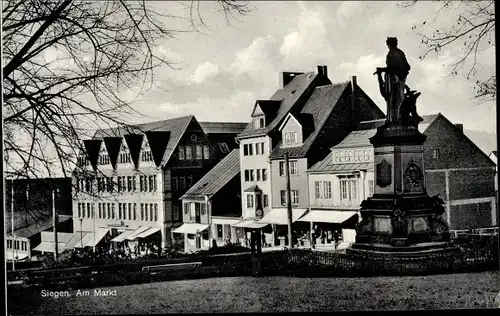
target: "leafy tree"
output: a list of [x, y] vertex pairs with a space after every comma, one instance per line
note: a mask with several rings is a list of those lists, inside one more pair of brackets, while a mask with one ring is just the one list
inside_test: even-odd
[[[55, 170], [66, 174], [74, 165], [77, 156], [83, 148], [80, 140], [90, 136], [90, 131], [104, 124], [116, 126], [126, 126], [128, 117], [134, 113], [123, 92], [138, 86], [141, 91], [153, 83], [156, 72], [163, 66], [175, 67], [175, 63], [164, 55], [159, 47], [160, 42], [173, 37], [182, 32], [197, 31], [200, 24], [204, 25], [200, 8], [216, 4], [228, 20], [249, 11], [247, 4], [228, 0], [213, 2], [192, 1], [183, 4], [190, 10], [186, 17], [173, 15], [157, 9], [158, 2], [137, 1], [35, 0], [2, 0], [3, 62], [3, 113], [4, 149], [6, 165], [6, 178], [33, 178], [42, 174], [53, 176]], [[163, 2], [163, 6], [169, 7], [170, 2]]]
[[[458, 70], [463, 68], [467, 71], [466, 75], [467, 79], [471, 79], [477, 74], [478, 68], [482, 67], [478, 60], [482, 52], [492, 47], [495, 47], [495, 13], [493, 0], [485, 1], [466, 1], [438, 0], [439, 9], [431, 21], [428, 20], [422, 21], [421, 25], [412, 27], [412, 29], [417, 30], [422, 39], [421, 44], [424, 49], [424, 53], [419, 57], [422, 59], [433, 53], [439, 54], [445, 48], [456, 48], [460, 47], [461, 54], [459, 59], [451, 65], [450, 75], [459, 75]], [[476, 80], [476, 84], [475, 89], [477, 98], [483, 101], [490, 101], [496, 99], [496, 75], [493, 73], [489, 78]], [[439, 22], [439, 18], [443, 15], [443, 11], [451, 14], [455, 14], [456, 18], [451, 25], [446, 25], [438, 29], [434, 28], [430, 31], [424, 29], [430, 29], [435, 24]], [[399, 5], [402, 7], [416, 7], [420, 5], [420, 1], [407, 1]]]

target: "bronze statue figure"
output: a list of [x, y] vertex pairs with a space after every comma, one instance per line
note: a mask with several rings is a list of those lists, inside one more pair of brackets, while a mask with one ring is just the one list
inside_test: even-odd
[[[375, 73], [378, 77], [379, 87], [381, 94], [387, 102], [387, 123], [398, 123], [406, 126], [415, 125], [422, 121], [421, 117], [416, 112], [416, 99], [421, 95], [415, 91], [411, 91], [405, 82], [408, 74], [411, 68], [404, 53], [397, 46], [397, 38], [393, 37], [388, 37], [386, 43], [389, 49], [386, 59], [386, 67], [378, 67]], [[381, 76], [384, 72], [384, 78]]]

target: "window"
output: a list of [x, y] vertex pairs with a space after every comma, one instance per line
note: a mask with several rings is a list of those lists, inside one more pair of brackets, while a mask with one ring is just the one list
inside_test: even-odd
[[248, 151], [250, 156], [253, 155], [253, 144], [248, 144]]
[[295, 130], [295, 132], [285, 132], [285, 145], [290, 145], [297, 144], [298, 142], [298, 134]]
[[78, 216], [76, 217], [81, 218], [82, 217], [81, 210], [81, 203], [79, 203], [77, 204], [78, 210]]
[[136, 176], [132, 176], [132, 190], [135, 192], [137, 190], [136, 185]]
[[149, 181], [149, 192], [152, 192], [154, 188], [154, 183], [153, 176], [150, 176], [148, 177]]
[[140, 219], [141, 221], [144, 220], [144, 205], [143, 203], [139, 204], [141, 205], [141, 210]]
[[287, 201], [286, 191], [284, 190], [280, 190], [280, 195], [281, 205], [285, 205], [287, 204], [286, 200]]
[[221, 224], [216, 224], [217, 238], [219, 240], [223, 240], [223, 225]]
[[268, 195], [266, 194], [264, 194], [263, 197], [263, 207], [268, 207], [269, 203], [268, 199]]
[[[223, 154], [229, 153], [230, 150], [227, 144], [228, 143], [222, 142], [224, 143], [218, 143], [219, 148], [222, 153], [225, 153]], [[208, 145], [207, 148], [208, 150]]]
[[340, 153], [336, 152], [334, 154], [334, 162], [339, 162], [339, 154]]
[[133, 220], [136, 220], [137, 218], [137, 213], [136, 215], [137, 211], [137, 205], [135, 202], [133, 205]]
[[321, 183], [320, 181], [316, 181], [314, 182], [315, 190], [315, 198], [318, 199], [323, 198], [322, 193], [323, 193], [321, 189]]
[[132, 220], [132, 203], [129, 203], [128, 206], [128, 219], [131, 220]]
[[113, 192], [114, 190], [114, 178], [112, 177], [110, 178], [108, 178], [107, 184], [108, 190], [109, 192]]
[[369, 151], [368, 150], [364, 150], [364, 160], [367, 161], [369, 160]]
[[261, 171], [260, 169], [256, 169], [256, 181], [260, 181], [261, 179]]
[[144, 175], [143, 177], [144, 181], [144, 184], [143, 191], [146, 192], [148, 191], [148, 177]]
[[262, 169], [262, 181], [267, 181], [267, 169]]
[[182, 191], [185, 187], [185, 177], [180, 177], [179, 180], [179, 187]]
[[361, 160], [360, 157], [360, 151], [356, 150], [354, 153], [354, 160], [355, 162], [359, 162]]
[[174, 221], [178, 221], [180, 218], [179, 210], [179, 206], [176, 204], [174, 204], [173, 207], [173, 219]]
[[260, 151], [260, 143], [256, 143], [255, 146], [256, 144], [255, 149], [255, 153], [256, 155], [260, 155], [261, 154]]
[[264, 128], [265, 126], [265, 119], [263, 118], [259, 118], [259, 128]]
[[185, 155], [184, 148], [183, 146], [179, 146], [178, 149], [178, 156], [179, 160], [183, 160], [185, 159]]
[[196, 148], [196, 159], [202, 159], [203, 157], [203, 149], [202, 145], [197, 145], [195, 146]]
[[192, 159], [192, 146], [186, 146], [185, 149], [185, 159], [188, 160]]
[[171, 185], [172, 191], [176, 191], [178, 187], [178, 181], [177, 177], [172, 177], [172, 181]]
[[154, 219], [154, 204], [151, 203], [150, 206], [149, 211], [150, 209], [150, 217], [149, 215], [150, 221], [153, 221]]
[[250, 180], [250, 171], [248, 170], [244, 170], [244, 176], [245, 182], [251, 181]]
[[15, 240], [15, 249], [19, 250], [20, 246], [19, 248], [20, 243], [21, 242], [17, 240], [16, 242]]
[[118, 203], [119, 212], [118, 213], [118, 218], [119, 220], [122, 219], [122, 203]]
[[348, 154], [349, 158], [349, 162], [353, 162], [354, 161], [353, 152], [354, 151], [349, 151]]
[[116, 216], [115, 211], [115, 205], [113, 202], [111, 205], [112, 210], [111, 208], [111, 218], [114, 219], [115, 219]]
[[142, 176], [139, 176], [140, 180], [140, 191], [143, 192], [144, 190], [144, 176], [140, 175]]
[[243, 148], [243, 152], [244, 156], [248, 156], [249, 155], [248, 152], [248, 144], [244, 144]]
[[330, 181], [325, 181], [323, 182], [324, 192], [324, 198], [326, 199], [330, 199], [332, 198], [331, 183]]
[[357, 191], [358, 181], [353, 177], [346, 177], [340, 179], [341, 195], [341, 200], [344, 201], [357, 201], [358, 189]]
[[188, 176], [186, 182], [187, 187], [190, 188], [192, 186], [193, 178], [192, 176]]
[[440, 157], [440, 153], [439, 149], [435, 148], [434, 150], [433, 148], [432, 157], [434, 159], [439, 159]]
[[[203, 158], [206, 159], [210, 159], [210, 153], [209, 146], [207, 145], [203, 145]], [[229, 148], [228, 148], [226, 143], [223, 143], [223, 144], [227, 150], [227, 152], [229, 152]], [[224, 150], [223, 153], [225, 153]]]
[[254, 199], [253, 194], [247, 194], [246, 197], [246, 204], [247, 208], [253, 208], [254, 206]]
[[132, 178], [131, 176], [127, 176], [127, 189], [129, 192], [132, 191]]
[[264, 143], [262, 143], [264, 142], [260, 143], [261, 150], [261, 154], [262, 154], [266, 153], [264, 151]]
[[298, 205], [299, 203], [299, 191], [297, 190], [291, 190], [291, 195], [292, 205]]
[[111, 203], [107, 203], [107, 219], [111, 219], [112, 218], [111, 209]]
[[13, 240], [9, 239], [7, 241], [7, 248], [11, 249], [12, 247], [12, 241]]
[[143, 151], [141, 157], [142, 157], [142, 161], [153, 161], [153, 157], [151, 151]]
[[372, 180], [368, 180], [368, 196], [373, 196], [374, 192], [374, 181]]
[[89, 203], [87, 203], [87, 218], [91, 218], [91, 204]]
[[102, 215], [101, 211], [102, 213], [102, 208], [101, 203], [98, 203], [98, 218], [101, 218], [101, 213]]
[[250, 181], [254, 181], [255, 177], [254, 179], [254, 170], [250, 170]]
[[[295, 161], [289, 161], [289, 171], [291, 175], [297, 175], [298, 173], [298, 161], [294, 160]], [[280, 161], [279, 164], [279, 172], [280, 176], [285, 176], [286, 174], [285, 165], [285, 161]]]
[[146, 203], [144, 205], [144, 220], [147, 221], [148, 221], [148, 215], [149, 207], [148, 205], [150, 204]]
[[157, 221], [158, 215], [158, 204], [154, 204], [154, 221]]

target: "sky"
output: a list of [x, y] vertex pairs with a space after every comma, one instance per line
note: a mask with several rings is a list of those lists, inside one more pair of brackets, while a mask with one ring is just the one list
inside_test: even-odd
[[[479, 102], [473, 98], [473, 88], [475, 80], [467, 80], [464, 74], [468, 69], [461, 70], [457, 76], [449, 76], [452, 63], [460, 57], [460, 45], [429, 55], [423, 61], [418, 58], [424, 51], [418, 31], [430, 31], [454, 22], [457, 16], [457, 11], [443, 12], [432, 22], [440, 5], [432, 2], [417, 3], [415, 7], [403, 8], [397, 6], [398, 2], [377, 1], [373, 2], [337, 1], [312, 2], [292, 1], [250, 2], [251, 11], [228, 24], [221, 12], [216, 10], [216, 2], [202, 2], [200, 9], [207, 27], [200, 33], [183, 33], [162, 43], [159, 50], [170, 59], [180, 63], [180, 69], [163, 68], [159, 71], [151, 88], [140, 94], [128, 90], [125, 95], [144, 116], [141, 122], [193, 114], [201, 121], [235, 121], [248, 122], [256, 99], [269, 99], [278, 88], [280, 71], [317, 71], [316, 65], [327, 65], [329, 78], [333, 82], [343, 82], [356, 75], [358, 84], [385, 113], [386, 105], [379, 93], [377, 80], [373, 73], [376, 67], [385, 66], [386, 47], [385, 40], [389, 36], [398, 38], [399, 46], [405, 53], [411, 66], [407, 84], [422, 93], [416, 108], [420, 115], [432, 114], [440, 112], [454, 123], [463, 123], [465, 129], [496, 133], [495, 116], [495, 103]], [[490, 75], [495, 71], [495, 53], [493, 48], [479, 54], [481, 65], [477, 79]], [[154, 4], [157, 10], [175, 11], [175, 2], [159, 2]], [[428, 21], [424, 27], [422, 21]]]

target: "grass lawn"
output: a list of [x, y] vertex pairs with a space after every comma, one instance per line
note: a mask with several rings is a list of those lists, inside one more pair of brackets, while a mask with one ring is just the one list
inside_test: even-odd
[[125, 286], [105, 289], [116, 290], [116, 296], [94, 296], [92, 289], [89, 297], [75, 296], [75, 291], [70, 292], [73, 297], [44, 298], [38, 293], [34, 293], [32, 297], [8, 297], [9, 314], [37, 314], [41, 315], [74, 314], [121, 314], [138, 313], [142, 314], [200, 312], [208, 313], [217, 312], [273, 312], [296, 311], [345, 311], [368, 310], [436, 309], [459, 308], [491, 308], [500, 289], [500, 272], [485, 272], [481, 273], [410, 277], [338, 278], [246, 277], [221, 278], [164, 282]]

